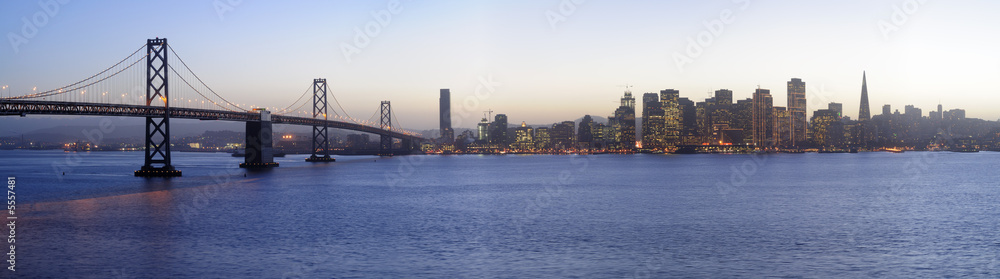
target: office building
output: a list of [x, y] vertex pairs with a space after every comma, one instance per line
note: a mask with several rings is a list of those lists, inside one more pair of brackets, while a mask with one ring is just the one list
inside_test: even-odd
[[753, 95], [752, 106], [753, 144], [759, 148], [765, 148], [772, 147], [774, 143], [773, 135], [774, 133], [773, 127], [774, 123], [773, 106], [773, 99], [768, 89], [760, 89], [758, 88]]
[[808, 128], [807, 117], [806, 85], [800, 78], [792, 78], [787, 84], [787, 108], [792, 118], [790, 122], [791, 126], [792, 140], [791, 145], [796, 146], [806, 141], [807, 137], [807, 126]]
[[679, 90], [667, 89], [660, 92], [660, 102], [663, 114], [663, 127], [660, 133], [662, 136], [662, 146], [675, 146], [679, 144], [682, 131], [682, 113], [679, 101]]
[[441, 140], [444, 143], [454, 143], [454, 131], [451, 126], [450, 93], [450, 89], [440, 89], [439, 108], [440, 109], [439, 113]]
[[866, 72], [863, 72], [862, 94], [861, 97], [858, 121], [866, 121], [871, 119], [869, 107], [869, 98], [867, 88], [866, 76]]
[[659, 95], [655, 93], [645, 93], [643, 96], [643, 107], [642, 128], [641, 126], [643, 148], [650, 149], [659, 149], [664, 147], [664, 111], [659, 98]]
[[594, 140], [593, 131], [594, 122], [592, 117], [589, 115], [585, 115], [581, 121], [578, 130], [577, 135], [578, 147], [588, 149], [593, 145]]

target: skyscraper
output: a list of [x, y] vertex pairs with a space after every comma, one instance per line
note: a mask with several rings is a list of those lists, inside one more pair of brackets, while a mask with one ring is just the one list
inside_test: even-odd
[[624, 95], [621, 99], [621, 106], [615, 110], [612, 123], [615, 133], [616, 148], [626, 150], [632, 150], [635, 148], [636, 140], [635, 106], [635, 101], [630, 90], [626, 90]]
[[906, 105], [904, 108], [904, 114], [909, 118], [914, 119], [918, 119], [922, 117], [922, 110], [918, 108], [917, 108], [913, 105]]
[[589, 148], [593, 146], [594, 137], [593, 134], [593, 129], [594, 123], [593, 118], [589, 115], [585, 115], [581, 121], [580, 126], [577, 133], [577, 140], [579, 145], [583, 148]]
[[489, 135], [489, 142], [492, 144], [496, 144], [502, 147], [509, 143], [508, 130], [508, 120], [506, 114], [498, 114], [494, 116], [494, 121], [491, 125]]
[[643, 96], [643, 108], [642, 125], [641, 129], [642, 133], [642, 139], [643, 147], [649, 149], [657, 149], [663, 147], [663, 141], [664, 137], [663, 133], [664, 123], [664, 111], [660, 101], [659, 96], [655, 93], [645, 93]]
[[867, 146], [875, 140], [876, 136], [876, 124], [872, 122], [869, 102], [869, 98], [867, 90], [866, 72], [863, 72], [862, 92], [858, 120], [858, 124], [854, 131], [855, 134], [852, 143], [863, 146]]
[[871, 118], [869, 105], [869, 101], [867, 89], [866, 78], [866, 72], [863, 72], [862, 92], [860, 105], [858, 121], [863, 121], [870, 120]]
[[957, 120], [964, 120], [966, 117], [966, 113], [964, 109], [951, 109], [945, 114], [951, 116], [947, 119], [952, 121]]
[[490, 123], [488, 119], [484, 116], [481, 121], [478, 125], [478, 141], [482, 143], [487, 143], [489, 140], [489, 135]]
[[788, 103], [787, 108], [792, 119], [789, 122], [791, 126], [791, 146], [797, 146], [806, 142], [807, 135], [807, 116], [806, 85], [800, 78], [792, 78], [787, 84]]
[[841, 117], [843, 117], [843, 104], [834, 102], [832, 102], [828, 104], [828, 110], [835, 111]]
[[758, 89], [754, 93], [752, 104], [753, 132], [753, 143], [759, 148], [772, 147], [774, 142], [773, 135], [774, 134], [773, 127], [773, 101], [772, 97], [767, 89]]
[[[707, 125], [705, 134], [709, 142], [722, 142], [724, 137], [723, 130], [730, 130], [732, 122], [733, 106], [732, 91], [727, 89], [721, 89], [715, 91], [714, 97], [706, 100], [708, 107], [706, 111]], [[736, 137], [728, 137], [725, 142], [731, 142]], [[737, 140], [743, 142], [742, 137]]]
[[454, 132], [451, 125], [450, 96], [450, 89], [441, 89], [440, 92], [439, 104], [440, 112], [439, 119], [440, 117], [440, 128], [441, 138], [442, 142], [447, 143], [454, 143]]
[[733, 104], [733, 94], [732, 90], [724, 89], [719, 90], [715, 91], [714, 100], [715, 98], [716, 105], [723, 106], [729, 106]]
[[566, 121], [557, 124], [553, 124], [550, 134], [552, 143], [554, 148], [561, 149], [570, 149], [575, 148], [576, 144], [575, 138], [576, 135], [575, 122], [571, 121]]
[[550, 129], [546, 127], [540, 127], [535, 130], [535, 137], [534, 137], [537, 150], [538, 149], [548, 149], [552, 148], [551, 140], [551, 136]]
[[535, 149], [534, 134], [532, 127], [527, 126], [525, 122], [522, 122], [521, 126], [515, 129], [515, 139], [512, 145], [515, 149], [524, 150], [530, 150]]
[[786, 147], [790, 145], [791, 139], [791, 131], [790, 133], [791, 126], [789, 122], [791, 118], [789, 113], [785, 107], [778, 107], [773, 107], [774, 113], [774, 130], [775, 134], [774, 138], [776, 146]]
[[812, 117], [813, 131], [812, 129], [813, 141], [816, 145], [824, 148], [831, 147], [840, 147], [843, 143], [844, 128], [838, 113], [828, 109], [823, 110], [817, 110]]
[[694, 102], [687, 98], [678, 98], [678, 105], [681, 116], [681, 144], [687, 145], [700, 144], [701, 142], [696, 139], [697, 127], [697, 110]]
[[706, 100], [706, 102], [697, 102], [695, 105], [696, 127], [697, 132], [696, 132], [698, 140], [702, 143], [706, 143], [710, 140], [707, 138], [711, 135], [710, 110], [711, 105], [708, 104], [712, 103]]
[[663, 126], [661, 134], [662, 134], [663, 145], [668, 146], [675, 146], [680, 144], [680, 138], [682, 127], [682, 113], [680, 109], [679, 98], [679, 90], [667, 89], [660, 92], [660, 102], [663, 113]]
[[738, 136], [735, 131], [728, 132], [730, 141], [735, 144], [754, 144], [754, 136], [753, 132], [754, 128], [754, 102], [753, 98], [746, 98], [748, 99], [738, 100], [732, 105], [730, 110], [731, 120], [727, 129], [732, 130], [739, 130], [740, 132]]
[[732, 91], [727, 89], [720, 89], [715, 92], [714, 98], [711, 98], [709, 103], [710, 107], [709, 110], [710, 126], [724, 125], [728, 126], [731, 122], [731, 109], [733, 104], [732, 97]]

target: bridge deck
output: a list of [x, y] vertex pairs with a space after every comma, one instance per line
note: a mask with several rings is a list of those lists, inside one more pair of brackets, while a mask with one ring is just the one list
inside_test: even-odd
[[[42, 101], [0, 100], [0, 115], [26, 115], [30, 114], [51, 115], [85, 115], [135, 117], [158, 117], [164, 114], [165, 107], [134, 105], [71, 102]], [[424, 141], [425, 139], [416, 136], [359, 124], [339, 121], [279, 115], [271, 115], [272, 123], [281, 124], [310, 126], [326, 124], [330, 128], [350, 130], [381, 135], [388, 135], [393, 138], [406, 139], [417, 141]], [[244, 122], [251, 121], [259, 121], [260, 117], [258, 113], [184, 108], [169, 108], [170, 118], [209, 120], [234, 121]]]

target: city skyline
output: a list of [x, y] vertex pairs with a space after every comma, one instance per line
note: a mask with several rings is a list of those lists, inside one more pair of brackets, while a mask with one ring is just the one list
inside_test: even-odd
[[[396, 112], [407, 117], [406, 128], [424, 130], [438, 127], [435, 92], [443, 88], [451, 89], [454, 128], [475, 128], [485, 110], [505, 111], [514, 123], [555, 123], [589, 114], [603, 117], [623, 84], [632, 84], [635, 95], [671, 88], [690, 100], [701, 100], [722, 87], [733, 91], [733, 99], [750, 98], [757, 88], [771, 89], [775, 106], [786, 105], [787, 97], [781, 89], [790, 78], [800, 78], [807, 83], [808, 116], [831, 101], [846, 105], [844, 115], [858, 117], [858, 71], [871, 75], [868, 85], [871, 107], [913, 105], [928, 111], [937, 106], [966, 109], [969, 117], [996, 121], [1000, 112], [988, 105], [1000, 100], [985, 82], [1000, 74], [1000, 55], [994, 53], [1000, 42], [989, 36], [1000, 24], [987, 13], [996, 3], [975, 1], [919, 4], [907, 9], [907, 1], [856, 1], [829, 3], [723, 1], [687, 3], [633, 2], [627, 3], [544, 1], [429, 3], [402, 1], [389, 12], [391, 1], [366, 3], [340, 2], [298, 2], [303, 5], [216, 1], [207, 3], [64, 3], [30, 36], [24, 36], [24, 22], [48, 7], [34, 2], [5, 2], [0, 27], [9, 41], [0, 47], [0, 60], [9, 62], [0, 71], [5, 95], [59, 87], [109, 65], [149, 37], [166, 37], [215, 90], [256, 105], [284, 106], [314, 78], [329, 78], [332, 93], [355, 115], [375, 110], [378, 100], [393, 100]], [[372, 23], [385, 26], [357, 53], [345, 55], [344, 46], [354, 44], [357, 32]], [[690, 42], [705, 34], [711, 44], [695, 44], [699, 55], [689, 55]], [[569, 99], [580, 100], [571, 106], [554, 105]], [[692, 59], [678, 67], [678, 54]], [[163, 23], [153, 26], [130, 23], [151, 21]], [[140, 13], [146, 10], [161, 10], [162, 14]], [[973, 24], [960, 18], [981, 18]], [[324, 32], [296, 31], [319, 28]], [[465, 105], [471, 96], [476, 106]]]
[[[751, 99], [734, 99], [732, 90], [721, 89], [702, 101], [679, 97], [678, 90], [666, 89], [656, 93], [643, 93], [639, 105], [629, 86], [625, 86], [619, 105], [604, 121], [594, 121], [590, 114], [575, 121], [565, 121], [553, 124], [509, 126], [507, 114], [499, 113], [493, 122], [489, 120], [490, 109], [479, 123], [477, 131], [465, 130], [456, 138], [451, 128], [450, 103], [443, 101], [449, 89], [442, 89], [440, 108], [441, 130], [435, 141], [421, 147], [424, 152], [449, 154], [454, 153], [518, 154], [551, 153], [673, 153], [677, 154], [775, 152], [803, 153], [807, 151], [826, 153], [857, 153], [861, 151], [950, 150], [958, 152], [977, 152], [982, 149], [997, 150], [994, 146], [1000, 138], [997, 122], [968, 118], [964, 109], [943, 110], [942, 105], [924, 115], [923, 110], [912, 105], [893, 111], [891, 105], [884, 105], [881, 114], [872, 116], [869, 111], [866, 73], [862, 73], [859, 116], [855, 119], [845, 114], [843, 103], [831, 102], [824, 108], [815, 108], [811, 117], [807, 118], [806, 82], [796, 77], [787, 82], [788, 107], [776, 106], [769, 89], [758, 88]], [[643, 108], [641, 114], [636, 113], [636, 106]]]

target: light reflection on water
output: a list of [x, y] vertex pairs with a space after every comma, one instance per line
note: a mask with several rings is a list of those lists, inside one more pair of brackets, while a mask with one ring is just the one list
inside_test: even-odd
[[[997, 277], [997, 260], [1000, 256], [1000, 191], [993, 170], [997, 169], [999, 153], [937, 153], [918, 174], [906, 171], [926, 153], [794, 154], [768, 155], [752, 173], [738, 173], [741, 164], [755, 160], [748, 155], [632, 156], [500, 156], [342, 157], [330, 164], [305, 163], [301, 155], [278, 159], [282, 166], [271, 171], [247, 173], [235, 166], [240, 161], [225, 154], [176, 153], [174, 160], [185, 176], [169, 180], [136, 178], [129, 175], [141, 162], [141, 153], [91, 153], [61, 179], [51, 171], [50, 162], [66, 154], [46, 151], [0, 151], [2, 170], [18, 175], [19, 200], [31, 203], [20, 210], [18, 274], [45, 277], [256, 277], [279, 278], [354, 277], [733, 277], [737, 276], [878, 277]], [[729, 183], [734, 176], [746, 176], [727, 191], [719, 191], [718, 182]]]

